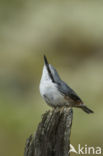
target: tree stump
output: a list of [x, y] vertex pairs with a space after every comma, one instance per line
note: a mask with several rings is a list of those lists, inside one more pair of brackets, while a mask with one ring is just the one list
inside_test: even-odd
[[70, 135], [72, 123], [73, 116], [73, 112], [71, 108], [64, 108], [61, 110], [58, 108], [55, 109], [51, 111], [47, 111], [42, 117], [42, 121], [39, 124], [37, 129], [35, 135], [32, 136], [32, 135], [27, 139], [26, 144], [24, 155], [25, 156], [70, 156], [69, 150], [70, 148]]

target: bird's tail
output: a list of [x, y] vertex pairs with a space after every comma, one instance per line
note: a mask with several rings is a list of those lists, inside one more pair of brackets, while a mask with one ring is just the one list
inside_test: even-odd
[[80, 108], [85, 112], [89, 114], [91, 113], [95, 113], [93, 111], [84, 105], [80, 106]]

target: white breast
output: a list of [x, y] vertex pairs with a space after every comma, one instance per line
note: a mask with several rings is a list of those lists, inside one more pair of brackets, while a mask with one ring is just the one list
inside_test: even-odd
[[41, 95], [48, 104], [52, 106], [59, 106], [57, 105], [61, 106], [65, 104], [68, 104], [68, 101], [65, 100], [63, 95], [59, 92], [57, 88], [57, 84], [53, 83], [49, 76], [45, 66], [44, 65], [42, 76], [40, 83], [40, 88], [39, 86], [40, 90], [40, 93]]
[[64, 99], [63, 95], [61, 95], [57, 88], [56, 84], [51, 81], [52, 80], [44, 81], [41, 80], [40, 87], [40, 93], [42, 97], [43, 97], [46, 102], [47, 103], [52, 106], [54, 107], [55, 106], [61, 106], [65, 104], [65, 103], [69, 103]]

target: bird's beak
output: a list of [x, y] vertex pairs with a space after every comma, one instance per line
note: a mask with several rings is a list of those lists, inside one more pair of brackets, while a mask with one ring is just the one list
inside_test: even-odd
[[46, 56], [44, 54], [44, 62], [47, 67], [49, 66]]

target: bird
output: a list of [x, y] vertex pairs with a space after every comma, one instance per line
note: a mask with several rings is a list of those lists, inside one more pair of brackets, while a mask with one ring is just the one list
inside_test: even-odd
[[82, 109], [85, 112], [89, 114], [91, 113], [95, 113], [90, 109], [88, 108], [77, 94], [74, 90], [65, 83], [60, 77], [56, 69], [50, 64], [49, 64], [47, 59], [45, 55], [44, 56], [44, 64], [41, 78], [39, 87], [40, 93], [43, 98], [48, 105], [54, 108], [58, 107], [62, 108], [65, 107], [69, 108], [70, 107], [74, 107]]

